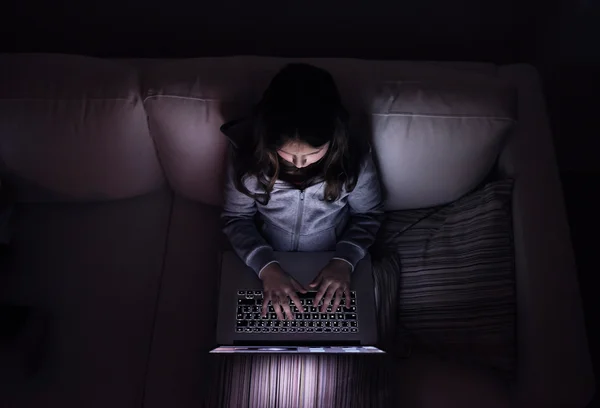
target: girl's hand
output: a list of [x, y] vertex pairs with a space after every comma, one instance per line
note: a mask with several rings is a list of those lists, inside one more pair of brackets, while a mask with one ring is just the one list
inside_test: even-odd
[[324, 314], [335, 295], [335, 299], [332, 310], [336, 310], [339, 306], [341, 302], [343, 293], [345, 293], [346, 299], [346, 305], [350, 305], [350, 279], [352, 267], [347, 262], [336, 259], [332, 259], [327, 266], [322, 269], [315, 279], [309, 286], [312, 288], [320, 287], [314, 301], [315, 306], [325, 297], [320, 312]]
[[269, 302], [270, 301], [279, 320], [284, 320], [284, 316], [283, 311], [289, 320], [294, 320], [294, 316], [290, 308], [288, 296], [299, 310], [304, 311], [296, 292], [306, 293], [307, 291], [294, 279], [284, 272], [278, 263], [272, 263], [266, 267], [261, 273], [260, 278], [263, 282], [263, 289], [264, 293], [262, 311], [262, 317], [266, 316]]

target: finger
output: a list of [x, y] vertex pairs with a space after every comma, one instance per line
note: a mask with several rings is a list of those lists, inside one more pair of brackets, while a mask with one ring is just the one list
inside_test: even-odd
[[328, 306], [330, 305], [333, 298], [337, 291], [340, 286], [337, 282], [334, 284], [330, 285], [327, 291], [327, 295], [326, 295], [322, 306], [321, 307], [321, 313], [325, 313]]
[[332, 306], [332, 311], [335, 312], [339, 306], [341, 302], [343, 294], [342, 289], [342, 287], [340, 287], [336, 292], [335, 299]]
[[285, 314], [289, 320], [293, 320], [294, 318], [294, 316], [292, 312], [289, 304], [289, 300], [288, 296], [285, 296], [284, 302], [282, 303], [282, 307], [285, 313]]
[[326, 291], [328, 287], [329, 286], [327, 282], [322, 282], [316, 296], [315, 297], [314, 302], [314, 306], [317, 307], [319, 303], [325, 294]]
[[320, 285], [321, 285], [322, 281], [322, 275], [320, 274], [308, 285], [314, 288]]
[[295, 292], [294, 291], [290, 291], [288, 294], [291, 299], [293, 303], [300, 312], [304, 312], [303, 307], [299, 298]]
[[266, 291], [264, 294], [262, 309], [262, 317], [265, 317], [267, 313], [268, 309], [269, 302], [271, 301], [271, 293], [270, 291]]
[[346, 299], [345, 304], [346, 308], [349, 308], [351, 303], [351, 295], [349, 285], [346, 285], [345, 289]]
[[306, 293], [307, 291], [307, 289], [303, 287], [300, 283], [293, 279], [291, 279], [292, 286], [293, 286], [295, 290], [302, 293]]
[[281, 308], [281, 303], [280, 296], [281, 295], [277, 294], [275, 296], [275, 302], [273, 305], [276, 314], [278, 319], [280, 320], [284, 320], [284, 316], [283, 316]]

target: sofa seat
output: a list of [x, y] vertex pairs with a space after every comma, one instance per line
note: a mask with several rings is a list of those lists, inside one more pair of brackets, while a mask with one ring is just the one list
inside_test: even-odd
[[96, 203], [41, 203], [17, 205], [14, 221], [14, 235], [10, 250], [0, 266], [0, 298], [3, 302], [27, 306], [45, 319], [41, 342], [42, 346], [39, 368], [18, 388], [0, 391], [18, 403], [0, 405], [20, 407], [140, 407], [163, 262], [171, 203], [171, 192], [166, 189], [136, 198]]

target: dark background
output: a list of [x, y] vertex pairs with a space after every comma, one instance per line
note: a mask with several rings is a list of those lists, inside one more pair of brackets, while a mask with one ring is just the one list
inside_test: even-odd
[[[480, 61], [502, 64], [524, 62], [535, 65], [542, 76], [564, 188], [584, 299], [589, 338], [595, 361], [600, 357], [598, 326], [600, 309], [594, 281], [600, 270], [598, 254], [600, 224], [596, 211], [600, 206], [600, 120], [597, 85], [600, 61], [600, 0], [422, 0], [404, 1], [378, 0], [264, 1], [258, 0], [168, 1], [164, 0], [50, 1], [13, 0], [0, 6], [0, 52], [61, 52], [107, 57], [191, 57], [248, 54], [283, 56], [320, 56], [377, 59]], [[600, 364], [596, 363], [596, 370], [600, 375]]]

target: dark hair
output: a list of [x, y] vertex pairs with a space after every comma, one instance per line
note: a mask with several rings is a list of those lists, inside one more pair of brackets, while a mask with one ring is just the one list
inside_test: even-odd
[[[316, 148], [330, 142], [328, 151], [323, 159], [325, 186], [324, 199], [331, 202], [338, 199], [344, 186], [347, 191], [352, 191], [355, 187], [365, 150], [365, 143], [352, 138], [349, 129], [349, 114], [343, 106], [339, 92], [331, 75], [325, 70], [306, 64], [288, 64], [272, 80], [253, 112], [253, 128], [252, 137], [243, 145], [234, 151], [234, 181], [237, 189], [264, 204], [268, 203], [275, 182], [279, 175], [280, 168], [277, 151], [282, 146], [289, 141], [302, 141]], [[245, 186], [243, 181], [249, 176], [255, 176], [264, 193], [251, 194]]]

